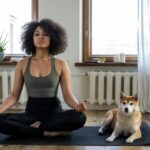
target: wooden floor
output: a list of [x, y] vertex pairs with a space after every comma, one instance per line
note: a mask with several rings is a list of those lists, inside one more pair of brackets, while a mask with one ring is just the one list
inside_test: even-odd
[[[56, 146], [58, 145], [51, 146], [47, 146], [39, 145], [35, 146], [31, 145], [0, 145], [0, 150], [149, 150], [150, 148], [150, 146], [118, 146]], [[104, 115], [105, 111], [86, 111], [87, 120], [85, 125], [90, 126], [99, 126], [101, 120]], [[143, 114], [143, 121], [147, 122], [150, 126], [150, 114]]]

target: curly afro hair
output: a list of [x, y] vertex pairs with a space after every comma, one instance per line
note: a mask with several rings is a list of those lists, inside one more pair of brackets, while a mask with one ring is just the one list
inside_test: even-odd
[[43, 19], [40, 21], [34, 21], [27, 23], [22, 27], [23, 29], [22, 35], [21, 36], [22, 46], [22, 50], [26, 52], [26, 54], [30, 54], [35, 55], [36, 53], [36, 49], [34, 45], [33, 39], [33, 35], [35, 30], [39, 25], [44, 31], [45, 32], [49, 34], [51, 38], [51, 43], [49, 49], [49, 53], [52, 55], [56, 55], [65, 51], [68, 44], [67, 43], [67, 35], [65, 29], [59, 24], [50, 19]]

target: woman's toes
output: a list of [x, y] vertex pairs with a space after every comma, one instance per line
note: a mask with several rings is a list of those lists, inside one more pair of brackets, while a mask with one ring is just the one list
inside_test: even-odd
[[42, 124], [41, 123], [40, 121], [37, 121], [35, 122], [29, 126], [36, 128], [40, 128], [38, 127]]

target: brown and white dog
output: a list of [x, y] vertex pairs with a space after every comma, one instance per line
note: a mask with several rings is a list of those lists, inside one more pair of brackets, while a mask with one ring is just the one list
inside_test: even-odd
[[131, 96], [126, 96], [122, 91], [120, 101], [119, 108], [108, 111], [106, 114], [99, 130], [99, 134], [102, 134], [107, 127], [110, 126], [113, 131], [111, 135], [111, 136], [106, 139], [107, 142], [113, 142], [119, 135], [123, 133], [125, 136], [129, 136], [128, 137], [125, 142], [127, 143], [131, 143], [135, 140], [141, 138], [141, 129], [140, 131], [141, 123], [141, 114], [137, 95]]

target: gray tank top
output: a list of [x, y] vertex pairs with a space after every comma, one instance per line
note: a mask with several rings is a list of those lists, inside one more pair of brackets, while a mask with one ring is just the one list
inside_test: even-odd
[[31, 60], [32, 58], [30, 57], [28, 62], [26, 70], [24, 75], [24, 79], [27, 91], [28, 96], [31, 97], [36, 97], [40, 98], [45, 97], [53, 97], [57, 96], [58, 87], [60, 79], [60, 78], [57, 73], [55, 67], [55, 59], [56, 58], [52, 57], [51, 62], [51, 71], [49, 75], [42, 77], [35, 77], [31, 75], [30, 70]]

